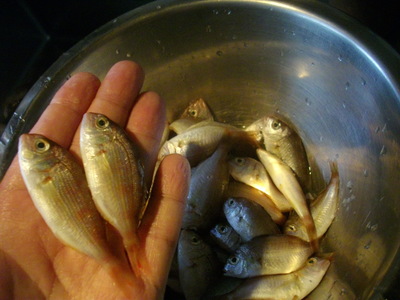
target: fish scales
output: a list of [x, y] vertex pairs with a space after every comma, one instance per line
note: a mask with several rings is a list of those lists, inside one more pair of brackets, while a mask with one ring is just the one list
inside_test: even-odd
[[[100, 260], [105, 259], [111, 255], [106, 240], [104, 223], [95, 206], [90, 194], [82, 167], [67, 150], [40, 135], [29, 135], [25, 134], [20, 137], [19, 152], [19, 159], [22, 175], [35, 206], [57, 238], [67, 245], [80, 252]], [[48, 146], [47, 150], [40, 155], [31, 154], [38, 150], [33, 148], [38, 141]]]

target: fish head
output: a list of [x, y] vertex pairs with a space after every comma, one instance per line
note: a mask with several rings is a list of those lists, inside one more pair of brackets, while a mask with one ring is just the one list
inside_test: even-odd
[[55, 143], [43, 136], [38, 134], [22, 134], [19, 139], [18, 154], [20, 165], [28, 170], [32, 170], [43, 171], [47, 170], [53, 166], [58, 160], [57, 155], [58, 150], [55, 146]]
[[87, 140], [94, 141], [98, 144], [103, 144], [108, 142], [112, 140], [114, 135], [114, 127], [113, 123], [109, 118], [102, 114], [98, 113], [87, 112], [83, 117], [81, 127], [81, 134], [84, 141], [86, 136], [91, 138]]
[[230, 225], [223, 223], [219, 223], [221, 224], [217, 224], [210, 232], [212, 236], [220, 240], [225, 241], [228, 239], [231, 234], [233, 230], [233, 229]]
[[330, 259], [321, 257], [317, 257], [315, 256], [308, 259], [303, 270], [304, 270], [307, 275], [312, 278], [313, 276], [317, 277], [322, 275], [325, 274], [330, 265]]
[[213, 116], [205, 101], [201, 98], [198, 98], [190, 103], [189, 105], [182, 114], [180, 118], [190, 119], [195, 121], [208, 120], [214, 120]]
[[188, 266], [196, 264], [196, 261], [206, 255], [209, 251], [209, 247], [201, 237], [195, 231], [187, 229], [182, 229], [180, 235], [178, 245], [178, 252], [184, 264]]
[[292, 131], [290, 127], [280, 119], [274, 116], [269, 116], [264, 119], [264, 125], [262, 130], [263, 134], [264, 140], [272, 140], [277, 141], [288, 136], [292, 134]]
[[225, 201], [223, 209], [224, 209], [225, 216], [226, 216], [228, 220], [234, 218], [239, 215], [241, 214], [242, 207], [240, 201], [239, 203], [238, 198], [232, 197]]
[[229, 160], [228, 163], [229, 171], [232, 177], [237, 180], [241, 181], [241, 179], [247, 178], [250, 176], [255, 176], [259, 173], [256, 167], [255, 160], [249, 157], [233, 157], [235, 158]]
[[247, 260], [237, 255], [233, 255], [228, 258], [228, 259], [224, 267], [224, 275], [226, 276], [242, 278], [246, 277], [247, 269]]

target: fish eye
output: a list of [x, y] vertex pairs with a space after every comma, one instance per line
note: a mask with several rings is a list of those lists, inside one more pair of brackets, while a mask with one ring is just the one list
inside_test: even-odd
[[233, 199], [229, 199], [228, 202], [229, 207], [230, 206], [234, 205], [235, 201]]
[[276, 130], [281, 128], [281, 122], [277, 121], [273, 121], [272, 124], [272, 128]]
[[291, 224], [288, 226], [288, 230], [293, 232], [297, 231], [297, 229], [295, 225]]
[[96, 127], [100, 129], [104, 129], [108, 127], [109, 123], [108, 119], [106, 117], [102, 116], [96, 119]]
[[230, 257], [228, 260], [228, 264], [229, 263], [233, 265], [236, 265], [239, 261], [239, 260], [236, 256], [232, 256], [234, 257]]
[[219, 225], [217, 228], [218, 232], [222, 234], [226, 233], [227, 231], [227, 227], [224, 225]]
[[311, 258], [308, 260], [308, 264], [312, 265], [316, 263], [317, 261], [318, 260], [314, 257], [315, 258]]
[[195, 245], [196, 245], [200, 243], [200, 241], [196, 236], [192, 236], [191, 241], [192, 244]]
[[35, 147], [38, 152], [42, 153], [46, 151], [50, 148], [50, 144], [45, 140], [43, 139], [39, 139], [35, 141]]
[[195, 117], [197, 117], [197, 111], [193, 109], [192, 109], [188, 111], [190, 116]]
[[244, 158], [239, 157], [235, 159], [236, 163], [239, 163], [237, 164], [242, 165], [244, 162], [245, 161]]

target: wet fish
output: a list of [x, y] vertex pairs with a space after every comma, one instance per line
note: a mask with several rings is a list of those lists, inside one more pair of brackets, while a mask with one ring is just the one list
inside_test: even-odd
[[229, 252], [234, 252], [240, 245], [242, 241], [242, 240], [239, 234], [226, 222], [221, 222], [211, 229], [210, 233], [213, 241], [220, 247], [225, 250]]
[[205, 101], [201, 98], [198, 98], [190, 103], [178, 119], [171, 123], [169, 127], [171, 130], [179, 134], [187, 130], [188, 128], [197, 123], [204, 120], [215, 121], [212, 113]]
[[331, 261], [323, 258], [313, 257], [308, 259], [304, 266], [297, 271], [287, 274], [261, 276], [247, 279], [235, 290], [224, 297], [224, 299], [230, 300], [237, 299], [267, 299], [271, 300], [302, 299], [314, 289], [319, 284], [329, 267]]
[[[316, 227], [317, 238], [321, 238], [329, 228], [332, 222], [335, 217], [339, 201], [339, 187], [340, 183], [337, 162], [330, 162], [331, 174], [331, 178], [328, 185], [310, 205], [310, 211]], [[306, 241], [310, 241], [306, 229], [297, 214], [291, 214], [284, 227], [284, 233], [296, 236]]]
[[193, 300], [202, 299], [210, 284], [214, 282], [218, 277], [220, 273], [220, 267], [217, 259], [212, 249], [196, 232], [189, 230], [182, 230], [180, 236], [178, 244], [178, 254], [179, 276], [183, 292], [187, 300]]
[[137, 230], [145, 203], [145, 188], [143, 167], [136, 153], [135, 146], [123, 129], [104, 115], [95, 113], [86, 113], [83, 118], [81, 126], [80, 139], [81, 154], [88, 183], [95, 203], [100, 213], [121, 235], [133, 269], [138, 268], [137, 253], [139, 249], [139, 242], [137, 234]]
[[273, 201], [264, 193], [246, 184], [239, 182], [234, 181], [230, 181], [226, 194], [226, 198], [235, 197], [239, 197], [246, 198], [261, 205], [268, 213], [271, 217], [274, 222], [280, 225], [284, 224], [286, 220], [286, 216], [282, 213]]
[[228, 222], [241, 237], [243, 241], [248, 241], [260, 235], [275, 234], [281, 233], [278, 227], [273, 221], [269, 214], [265, 211], [261, 205], [244, 198], [229, 198], [224, 204], [224, 213]]
[[242, 244], [228, 260], [224, 267], [225, 275], [240, 278], [246, 278], [264, 275], [285, 274], [293, 272], [301, 268], [313, 252], [313, 250], [310, 244], [296, 237], [282, 234], [280, 235], [259, 236], [246, 243]]
[[222, 197], [228, 185], [229, 179], [229, 175], [227, 163], [227, 154], [229, 147], [225, 144], [221, 144], [211, 156], [200, 163], [197, 167], [192, 169], [189, 190], [185, 207], [182, 224], [182, 228], [209, 229], [216, 221], [220, 213], [222, 207], [223, 201]]
[[265, 149], [279, 158], [293, 170], [297, 177], [302, 187], [306, 190], [310, 189], [311, 180], [309, 164], [305, 148], [301, 139], [297, 132], [286, 123], [279, 117], [270, 115], [272, 116], [266, 116], [256, 121], [247, 128], [247, 130], [257, 130], [261, 131], [265, 148]]
[[307, 231], [307, 234], [313, 246], [315, 251], [317, 251], [318, 247], [317, 235], [314, 221], [312, 217], [304, 194], [292, 170], [284, 162], [274, 155], [262, 149], [257, 149], [257, 155], [267, 170], [276, 186], [288, 200], [295, 211], [300, 218]]
[[212, 154], [220, 143], [223, 140], [231, 145], [246, 144], [257, 146], [257, 144], [253, 138], [252, 132], [246, 132], [233, 126], [217, 122], [209, 121], [202, 121], [190, 127], [190, 129], [182, 133], [177, 135], [164, 143], [159, 152], [158, 161], [160, 161], [167, 155], [175, 153], [185, 156], [189, 161], [192, 167]]
[[280, 211], [285, 212], [289, 211], [292, 208], [290, 204], [283, 194], [279, 191], [268, 174], [263, 164], [259, 161], [255, 159], [248, 157], [235, 157], [229, 161], [229, 168], [231, 176], [236, 180], [240, 182], [244, 183], [257, 189], [268, 195], [278, 208]]
[[18, 157], [22, 176], [35, 206], [55, 236], [64, 244], [97, 260], [118, 283], [124, 282], [128, 283], [130, 275], [126, 267], [112, 255], [106, 240], [105, 224], [97, 210], [91, 196], [82, 166], [77, 162], [70, 152], [42, 135], [34, 134], [24, 134], [20, 136]]

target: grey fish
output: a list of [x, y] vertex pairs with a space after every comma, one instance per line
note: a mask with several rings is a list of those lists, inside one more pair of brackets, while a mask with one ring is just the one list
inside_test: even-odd
[[221, 222], [223, 223], [219, 223], [214, 227], [212, 228], [210, 232], [212, 239], [217, 245], [223, 249], [224, 249], [229, 252], [234, 252], [240, 245], [242, 241], [242, 240], [239, 234], [226, 222]]
[[261, 205], [268, 213], [271, 217], [274, 222], [280, 225], [284, 224], [286, 220], [286, 216], [282, 213], [273, 201], [264, 193], [246, 184], [239, 182], [234, 181], [230, 181], [228, 188], [226, 192], [226, 197], [228, 198], [233, 197], [246, 198], [251, 201], [255, 202]]
[[[331, 172], [331, 178], [328, 185], [310, 205], [310, 211], [316, 227], [317, 238], [321, 238], [329, 228], [332, 222], [335, 217], [339, 202], [339, 188], [340, 182], [337, 164], [336, 162], [330, 162]], [[296, 236], [306, 241], [310, 241], [306, 229], [297, 214], [293, 213], [289, 217], [284, 227], [284, 233]]]
[[297, 271], [288, 274], [272, 275], [261, 276], [247, 279], [236, 289], [232, 292], [226, 295], [223, 299], [231, 300], [236, 299], [264, 299], [273, 300], [302, 299], [314, 289], [317, 287], [327, 271], [330, 265], [330, 261], [323, 258], [313, 257], [308, 259], [304, 266]]
[[218, 278], [220, 271], [220, 267], [214, 252], [211, 248], [196, 232], [189, 230], [182, 230], [180, 236], [178, 244], [178, 254], [179, 276], [182, 289], [186, 299], [189, 300], [195, 300], [202, 299], [206, 292], [210, 284]]
[[281, 233], [278, 227], [273, 221], [269, 214], [266, 212], [262, 206], [245, 198], [229, 198], [224, 205], [224, 213], [228, 222], [241, 237], [244, 241], [248, 241], [260, 235], [275, 234]]
[[200, 163], [196, 168], [192, 169], [192, 173], [190, 183], [182, 224], [182, 228], [201, 229], [209, 228], [214, 224], [220, 213], [223, 202], [223, 198], [222, 197], [228, 185], [229, 179], [229, 175], [227, 163], [227, 153], [228, 149], [227, 145], [222, 144], [210, 157]]
[[87, 179], [95, 203], [100, 213], [121, 235], [133, 268], [137, 268], [139, 263], [136, 254], [139, 248], [139, 240], [137, 234], [137, 230], [145, 204], [146, 187], [144, 181], [144, 169], [138, 157], [135, 146], [123, 129], [103, 115], [94, 113], [86, 113], [83, 118], [81, 126], [80, 145], [82, 158]]
[[284, 274], [290, 273], [295, 271], [302, 267], [313, 251], [312, 247], [306, 242], [296, 237], [283, 234], [279, 235], [259, 236], [246, 243], [242, 244], [228, 260], [224, 267], [225, 275], [234, 277], [243, 278], [265, 275]]

